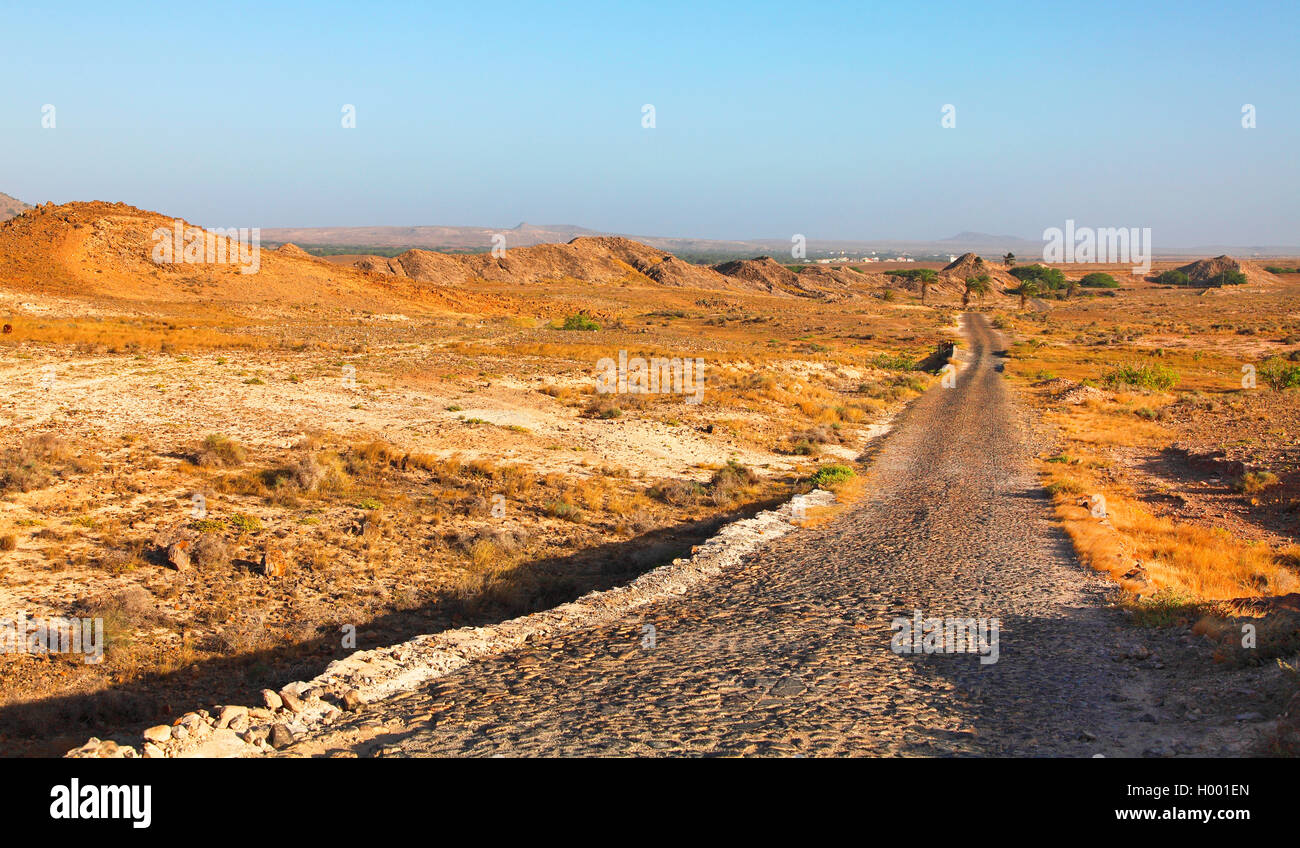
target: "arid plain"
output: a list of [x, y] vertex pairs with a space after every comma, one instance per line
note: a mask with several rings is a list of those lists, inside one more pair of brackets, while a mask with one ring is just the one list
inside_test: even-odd
[[[1146, 278], [1109, 266], [1056, 266], [1075, 285], [1027, 288], [994, 256], [931, 266], [933, 280], [887, 273], [919, 265], [829, 266], [763, 259], [700, 266], [625, 239], [592, 237], [489, 254], [314, 257], [291, 245], [263, 251], [256, 274], [230, 264], [153, 262], [149, 234], [172, 219], [113, 203], [36, 207], [0, 224], [0, 377], [5, 387], [0, 440], [0, 608], [40, 616], [95, 615], [107, 623], [104, 662], [17, 653], [0, 656], [0, 744], [5, 754], [61, 754], [92, 736], [128, 738], [200, 706], [249, 703], [352, 652], [462, 625], [490, 624], [620, 584], [689, 552], [728, 522], [820, 487], [835, 492], [842, 506], [808, 515], [812, 527], [869, 493], [872, 447], [899, 411], [925, 391], [938, 391], [963, 312], [982, 312], [1008, 340], [1003, 381], [1037, 415], [1043, 504], [1066, 530], [1081, 561], [1113, 580], [1113, 602], [1136, 628], [1162, 628], [1196, 649], [1197, 674], [1230, 673], [1256, 694], [1242, 710], [1269, 722], [1259, 752], [1295, 752], [1295, 686], [1278, 660], [1296, 656], [1300, 589], [1300, 279], [1295, 260], [1228, 261], [1250, 278], [1234, 286], [1170, 285], [1156, 275], [1187, 263], [1159, 260]], [[697, 361], [700, 392], [599, 393], [599, 362], [621, 357]], [[1242, 621], [1258, 624], [1260, 646], [1243, 651], [1237, 639]], [[1110, 272], [1116, 287], [1077, 286], [1081, 276]]]

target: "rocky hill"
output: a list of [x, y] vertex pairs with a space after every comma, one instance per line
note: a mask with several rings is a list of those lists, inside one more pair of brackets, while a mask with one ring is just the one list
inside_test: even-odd
[[733, 260], [713, 266], [714, 270], [729, 277], [747, 282], [757, 287], [772, 292], [803, 293], [808, 289], [801, 283], [799, 275], [767, 256], [762, 256], [752, 259]]
[[1222, 255], [1209, 259], [1199, 260], [1176, 269], [1187, 274], [1192, 284], [1204, 284], [1225, 272], [1242, 272], [1249, 284], [1266, 284], [1279, 282], [1279, 278], [1252, 262], [1239, 260], [1227, 255]]
[[0, 221], [6, 220], [18, 214], [27, 209], [31, 208], [30, 205], [16, 199], [4, 193], [0, 193]]
[[1009, 273], [1004, 267], [983, 259], [974, 253], [966, 253], [940, 271], [939, 275], [941, 283], [946, 287], [955, 287], [958, 293], [965, 290], [966, 279], [987, 274], [991, 279], [995, 293], [1001, 293], [1009, 289], [1018, 288], [1020, 281]]
[[[289, 244], [278, 250], [253, 250], [250, 243], [241, 256], [239, 243], [178, 220], [123, 204], [94, 201], [32, 207], [0, 224], [0, 285], [13, 290], [58, 296], [87, 297], [132, 302], [215, 305], [231, 308], [302, 305], [372, 311], [425, 309], [429, 311], [478, 313], [491, 308], [490, 299], [394, 279], [324, 262]], [[186, 261], [155, 261], [162, 232], [174, 233], [181, 227], [181, 246], [192, 240], [198, 250]]]
[[843, 268], [811, 265], [796, 273], [768, 256], [730, 261], [711, 266], [698, 265], [641, 242], [617, 236], [578, 237], [564, 244], [541, 244], [511, 249], [498, 257], [489, 253], [453, 254], [414, 249], [393, 257], [363, 256], [352, 264], [361, 270], [455, 287], [479, 281], [535, 286], [553, 282], [582, 281], [598, 285], [633, 284], [753, 292], [779, 296], [836, 297], [852, 291], [885, 287], [891, 280], [876, 274], [862, 274]]
[[411, 250], [392, 258], [369, 256], [356, 260], [355, 267], [363, 270], [406, 277], [447, 286], [457, 286], [479, 280], [529, 286], [561, 281], [581, 281], [601, 285], [628, 283], [655, 284], [684, 288], [757, 291], [781, 294], [785, 291], [772, 287], [759, 275], [731, 275], [716, 268], [692, 264], [663, 251], [621, 236], [577, 237], [564, 244], [545, 244], [509, 249], [499, 257], [490, 253], [448, 254], [422, 250]]

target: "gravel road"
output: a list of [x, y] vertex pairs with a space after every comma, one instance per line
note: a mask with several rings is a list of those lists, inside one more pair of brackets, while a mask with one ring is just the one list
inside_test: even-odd
[[[739, 568], [674, 599], [648, 606], [616, 624], [567, 633], [473, 666], [414, 691], [367, 706], [323, 735], [303, 740], [284, 753], [300, 755], [421, 756], [645, 755], [1103, 756], [1231, 753], [1238, 744], [1229, 726], [1192, 725], [1175, 714], [1166, 698], [1175, 676], [1135, 643], [1156, 638], [1130, 626], [1106, 603], [1108, 584], [1076, 562], [1029, 465], [1035, 441], [1000, 372], [1000, 339], [980, 314], [964, 318], [966, 364], [953, 388], [935, 387], [910, 407], [868, 466], [869, 495], [827, 524], [790, 533], [744, 561]], [[900, 654], [891, 649], [892, 622], [920, 610], [925, 617], [998, 619], [998, 661], [984, 664], [977, 652]]]

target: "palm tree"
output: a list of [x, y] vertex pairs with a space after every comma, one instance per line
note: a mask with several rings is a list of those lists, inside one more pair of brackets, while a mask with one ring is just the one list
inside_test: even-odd
[[963, 307], [968, 306], [971, 295], [977, 296], [982, 304], [984, 298], [991, 290], [991, 281], [989, 275], [985, 274], [969, 278], [966, 281], [962, 302]]
[[1014, 266], [1015, 262], [1015, 256], [1013, 252], [1009, 252], [1004, 255], [1003, 260], [1005, 266], [1010, 267]]
[[1036, 280], [1024, 280], [1019, 290], [1020, 298], [1020, 309], [1025, 309], [1029, 297], [1037, 297], [1040, 293], [1040, 289]]
[[915, 273], [920, 286], [921, 303], [925, 303], [929, 285], [937, 279], [937, 272], [931, 269], [918, 269]]

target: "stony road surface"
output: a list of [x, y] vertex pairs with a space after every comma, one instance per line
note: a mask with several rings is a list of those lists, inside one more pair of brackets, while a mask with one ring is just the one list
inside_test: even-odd
[[[1225, 752], [1204, 726], [1193, 729], [1161, 714], [1166, 673], [1117, 659], [1135, 634], [1105, 602], [1106, 583], [1076, 563], [1027, 462], [1037, 447], [1000, 374], [999, 338], [980, 314], [965, 318], [967, 364], [953, 388], [935, 387], [910, 407], [869, 466], [869, 496], [827, 524], [790, 533], [748, 559], [741, 567], [676, 599], [647, 606], [617, 625], [581, 630], [473, 666], [414, 691], [368, 706], [322, 736], [302, 740], [285, 754], [338, 756], [737, 755], [1079, 756]], [[891, 622], [917, 610], [929, 617], [996, 617], [1000, 622], [998, 662], [983, 665], [973, 653], [901, 655], [891, 651]], [[654, 626], [655, 645], [646, 648], [647, 624]]]

